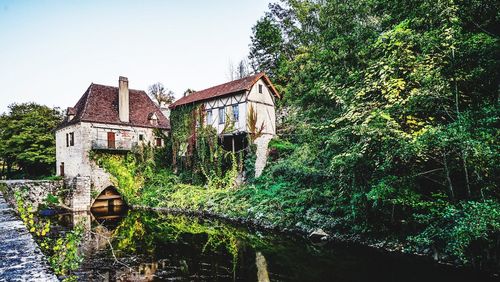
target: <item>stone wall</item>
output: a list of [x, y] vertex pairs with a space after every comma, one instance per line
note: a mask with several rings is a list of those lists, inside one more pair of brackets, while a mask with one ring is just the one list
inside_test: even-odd
[[258, 138], [253, 142], [257, 146], [256, 151], [255, 172], [255, 177], [259, 177], [266, 166], [268, 153], [268, 145], [270, 141], [273, 137], [273, 135], [268, 134], [264, 134], [264, 135]]
[[49, 194], [53, 195], [61, 199], [64, 205], [75, 211], [80, 211], [89, 210], [91, 199], [91, 192], [90, 177], [77, 177], [67, 181], [59, 180], [14, 180], [0, 181], [6, 188], [6, 196], [9, 202], [15, 206], [14, 194], [18, 191], [26, 191], [26, 196], [24, 200], [30, 203], [36, 210], [43, 203], [45, 202]]
[[27, 192], [25, 200], [31, 203], [34, 208], [38, 208], [39, 205], [44, 202], [49, 194], [56, 195], [64, 189], [64, 181], [60, 180], [55, 181], [49, 180], [7, 180], [5, 181], [0, 181], [0, 183], [5, 184], [7, 191], [7, 198], [11, 204], [15, 205], [14, 195], [17, 191], [26, 190]]
[[65, 195], [63, 195], [64, 203], [74, 211], [85, 211], [90, 210], [91, 198], [91, 182], [90, 177], [76, 177], [72, 179], [66, 181], [66, 188]]

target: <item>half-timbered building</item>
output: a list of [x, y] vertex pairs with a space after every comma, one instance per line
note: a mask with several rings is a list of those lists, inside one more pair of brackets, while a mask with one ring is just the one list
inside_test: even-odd
[[268, 143], [276, 133], [276, 120], [275, 105], [276, 99], [280, 97], [279, 94], [265, 73], [260, 73], [215, 86], [199, 91], [193, 93], [178, 100], [169, 107], [173, 111], [178, 108], [189, 105], [202, 105], [205, 112], [205, 124], [214, 127], [221, 138], [225, 149], [230, 150], [237, 151], [247, 146], [248, 134], [255, 133], [250, 131], [258, 131], [259, 137], [254, 141], [257, 146], [256, 176], [260, 174], [265, 164], [267, 156], [267, 147]]

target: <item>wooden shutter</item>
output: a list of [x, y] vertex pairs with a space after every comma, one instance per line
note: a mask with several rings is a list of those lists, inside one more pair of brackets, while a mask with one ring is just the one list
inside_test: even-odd
[[115, 133], [113, 132], [107, 132], [107, 138], [108, 144], [108, 148], [113, 149], [115, 149]]

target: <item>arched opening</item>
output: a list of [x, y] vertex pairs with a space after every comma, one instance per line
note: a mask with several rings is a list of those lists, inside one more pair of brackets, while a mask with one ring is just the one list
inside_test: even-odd
[[120, 211], [126, 208], [126, 204], [122, 197], [114, 186], [110, 186], [105, 188], [94, 201], [91, 208], [93, 212], [98, 211], [105, 212]]

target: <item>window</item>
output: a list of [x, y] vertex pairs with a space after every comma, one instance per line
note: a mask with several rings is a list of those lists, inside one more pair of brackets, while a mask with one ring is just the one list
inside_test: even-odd
[[219, 114], [218, 112], [219, 116], [218, 118], [219, 120], [219, 124], [224, 124], [225, 122], [225, 109], [223, 108], [219, 108]]
[[213, 119], [212, 115], [212, 111], [210, 110], [208, 110], [207, 113], [207, 124], [210, 125], [212, 124], [212, 119]]
[[233, 117], [234, 121], [238, 122], [239, 120], [239, 109], [238, 104], [232, 106]]
[[161, 147], [162, 145], [162, 139], [160, 138], [156, 138], [156, 146]]
[[70, 132], [72, 133], [67, 133], [66, 136], [66, 145], [67, 147], [72, 146], [74, 146], [74, 132]]
[[144, 135], [143, 134], [139, 134], [139, 141], [143, 141], [144, 139]]
[[260, 83], [258, 86], [258, 89], [259, 93], [263, 93], [263, 87]]

